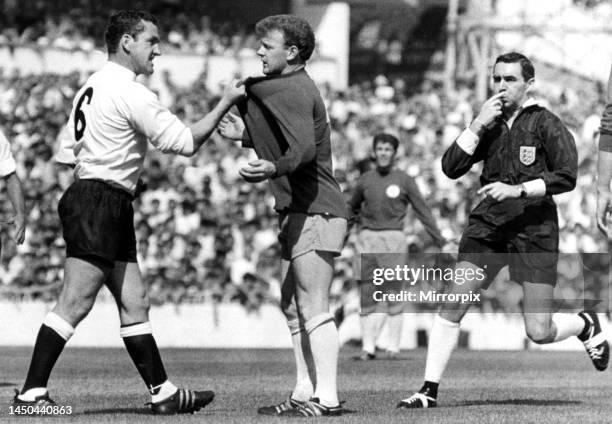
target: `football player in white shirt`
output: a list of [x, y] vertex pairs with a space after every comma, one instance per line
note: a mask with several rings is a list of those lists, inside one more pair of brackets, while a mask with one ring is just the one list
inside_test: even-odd
[[117, 303], [121, 325], [120, 334], [131, 357], [150, 392], [152, 412], [158, 414], [190, 413], [199, 410], [213, 400], [214, 392], [179, 389], [168, 380], [149, 322], [149, 298], [137, 264], [132, 201], [149, 142], [163, 152], [192, 156], [209, 137], [224, 114], [236, 101], [244, 96], [244, 88], [235, 82], [228, 85], [220, 101], [204, 118], [192, 125], [185, 125], [161, 104], [153, 93], [134, 79], [140, 74], [149, 75], [154, 71], [154, 58], [160, 55], [159, 37], [155, 17], [145, 12], [121, 11], [111, 16], [105, 36], [110, 60], [102, 69], [92, 75], [76, 95], [58, 160], [74, 160], [75, 181], [65, 192], [58, 205], [67, 250], [63, 286], [57, 304], [45, 318], [38, 335], [24, 389], [14, 397], [14, 404], [43, 405], [53, 404], [46, 389], [49, 375], [66, 342], [73, 335], [75, 326], [90, 312], [102, 283], [109, 288]]
[[10, 149], [10, 144], [2, 132], [0, 132], [0, 177], [4, 180], [8, 196], [12, 204], [15, 215], [9, 219], [2, 222], [0, 224], [13, 224], [14, 228], [14, 232], [12, 236], [15, 242], [19, 244], [23, 243], [25, 236], [26, 218], [24, 194], [20, 181], [16, 173], [16, 164]]

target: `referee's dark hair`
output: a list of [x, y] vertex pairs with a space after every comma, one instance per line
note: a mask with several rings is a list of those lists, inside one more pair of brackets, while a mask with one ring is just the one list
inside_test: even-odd
[[110, 16], [107, 26], [105, 36], [106, 47], [109, 54], [116, 53], [118, 49], [119, 42], [124, 34], [129, 34], [134, 38], [145, 29], [141, 21], [147, 21], [157, 25], [157, 19], [151, 14], [145, 11], [129, 10], [121, 10]]
[[286, 47], [295, 46], [298, 48], [300, 58], [305, 62], [311, 57], [315, 47], [315, 37], [314, 32], [309, 24], [305, 19], [295, 15], [285, 15], [274, 15], [265, 18], [256, 23], [255, 30], [255, 34], [260, 38], [264, 37], [269, 31], [276, 30], [280, 31], [284, 37]]
[[397, 151], [399, 144], [399, 140], [394, 136], [390, 134], [386, 133], [379, 133], [374, 136], [373, 143], [373, 149], [376, 149], [377, 144], [382, 143], [387, 143], [391, 144], [395, 151]]
[[511, 52], [509, 53], [503, 54], [497, 57], [495, 64], [500, 62], [505, 63], [519, 63], [521, 67], [521, 73], [525, 82], [535, 77], [534, 67], [531, 61], [527, 57], [520, 53], [516, 52]]

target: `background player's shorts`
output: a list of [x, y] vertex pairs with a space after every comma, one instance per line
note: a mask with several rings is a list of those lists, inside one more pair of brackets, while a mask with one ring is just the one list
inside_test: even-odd
[[281, 258], [288, 260], [293, 259], [311, 251], [326, 251], [334, 253], [334, 256], [338, 256], [342, 249], [347, 228], [347, 220], [343, 218], [318, 214], [310, 214], [289, 212], [281, 214], [279, 218], [280, 231], [278, 237], [281, 247]]
[[373, 267], [395, 267], [397, 260], [397, 255], [406, 253], [408, 248], [406, 236], [403, 231], [397, 230], [378, 230], [362, 229], [358, 234], [355, 246], [357, 252], [353, 261], [355, 280], [361, 280], [362, 261], [361, 254], [381, 254], [388, 253], [392, 255], [386, 257], [383, 255], [376, 255], [376, 258], [369, 256], [370, 260], [375, 260], [375, 264], [365, 264], [368, 268]]
[[[404, 302], [376, 302], [373, 298], [374, 292], [381, 290], [381, 286], [375, 286], [370, 279], [374, 268], [394, 268], [398, 265], [402, 265], [407, 257], [407, 244], [406, 235], [401, 230], [377, 230], [363, 229], [358, 233], [356, 244], [357, 253], [354, 260], [355, 279], [361, 282], [360, 292], [361, 296], [361, 313], [384, 312], [395, 314], [403, 312]], [[405, 286], [400, 283], [388, 284], [382, 288], [385, 293], [400, 293]], [[368, 278], [362, 278], [362, 269], [368, 274]], [[376, 254], [364, 257], [360, 254]]]
[[84, 179], [75, 181], [62, 196], [58, 205], [58, 210], [63, 230], [63, 234], [66, 244], [66, 256], [84, 259], [94, 259], [101, 260], [104, 264], [113, 267], [115, 261], [128, 262], [136, 262], [136, 242], [134, 226], [134, 214], [132, 204], [132, 196], [127, 192], [101, 181]]

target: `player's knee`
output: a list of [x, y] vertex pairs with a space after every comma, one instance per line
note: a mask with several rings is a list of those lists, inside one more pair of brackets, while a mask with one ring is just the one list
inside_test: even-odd
[[298, 315], [295, 306], [292, 302], [287, 302], [289, 303], [281, 303], [281, 309], [287, 321], [290, 321], [298, 319]]
[[150, 307], [150, 301], [149, 296], [145, 293], [137, 296], [132, 296], [126, 299], [123, 299], [120, 308], [120, 313], [123, 323], [128, 322], [138, 322], [147, 321]]
[[302, 304], [298, 304], [301, 318], [306, 321], [311, 319], [321, 314], [329, 312], [329, 307], [325, 305], [315, 302], [305, 302]]
[[549, 343], [553, 340], [553, 336], [550, 328], [543, 325], [528, 325], [526, 328], [527, 335], [530, 340], [537, 344], [544, 344]]
[[452, 310], [442, 310], [439, 312], [439, 316], [444, 319], [450, 322], [456, 323], [460, 323], [465, 313], [464, 311]]
[[323, 313], [329, 312], [329, 301], [327, 293], [319, 291], [314, 291], [307, 296], [307, 292], [300, 292], [296, 299], [297, 307], [302, 318], [307, 320]]
[[79, 297], [65, 296], [59, 301], [56, 309], [62, 313], [72, 325], [76, 325], [86, 317], [93, 307], [95, 301], [95, 297]]

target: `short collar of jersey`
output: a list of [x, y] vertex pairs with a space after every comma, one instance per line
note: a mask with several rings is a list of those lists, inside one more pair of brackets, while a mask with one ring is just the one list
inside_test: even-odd
[[542, 105], [539, 100], [531, 97], [527, 99], [526, 100], [521, 107], [521, 109], [525, 109], [529, 107], [536, 106], [538, 106], [542, 107]]
[[116, 76], [123, 76], [132, 80], [136, 80], [136, 73], [131, 70], [117, 63], [112, 61], [108, 61], [105, 66], [105, 68], [116, 74], [118, 75]]
[[277, 79], [281, 79], [291, 77], [297, 74], [303, 73], [307, 72], [306, 71], [305, 67], [296, 70], [288, 73], [282, 74], [277, 74], [267, 75], [256, 77], [250, 77], [245, 80], [245, 85], [250, 85], [262, 81]]
[[[544, 107], [540, 104], [540, 101], [536, 99], [532, 98], [528, 98], [522, 105], [518, 110], [518, 111], [515, 116], [516, 117], [512, 119], [512, 122], [526, 109], [536, 106], [540, 107]], [[509, 120], [502, 116], [502, 118], [505, 122], [509, 122]]]

